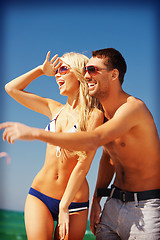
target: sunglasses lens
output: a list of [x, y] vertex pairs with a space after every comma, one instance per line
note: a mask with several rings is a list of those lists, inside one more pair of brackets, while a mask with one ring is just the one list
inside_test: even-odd
[[66, 74], [69, 70], [70, 69], [65, 66], [63, 66], [59, 68], [59, 73], [62, 75]]
[[59, 74], [58, 73], [62, 75], [63, 75], [67, 73], [70, 71], [68, 67], [66, 66], [61, 66], [61, 67], [55, 70], [55, 74]]
[[93, 76], [94, 74], [95, 76], [97, 72], [97, 68], [94, 66], [89, 66], [87, 67], [84, 68], [84, 74], [86, 74], [87, 70], [89, 74]]

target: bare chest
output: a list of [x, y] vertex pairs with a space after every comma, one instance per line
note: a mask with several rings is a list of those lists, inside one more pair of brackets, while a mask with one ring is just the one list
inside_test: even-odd
[[113, 162], [115, 167], [119, 169], [120, 168], [135, 168], [139, 160], [140, 154], [140, 147], [137, 143], [136, 139], [130, 134], [127, 134], [123, 136], [118, 138], [111, 142], [105, 145], [105, 147], [111, 158]]
[[116, 176], [116, 184], [118, 178], [118, 183], [122, 186], [127, 181], [128, 183], [128, 171], [127, 169], [135, 168], [135, 164], [137, 164], [133, 161], [130, 161], [131, 155], [132, 157], [131, 151], [133, 151], [133, 148], [132, 150], [131, 146], [132, 145], [130, 139], [127, 138], [129, 137], [122, 137], [118, 138], [112, 142], [109, 142], [111, 143], [105, 145], [105, 147], [109, 154], [111, 158], [115, 168]]
[[118, 156], [118, 158], [122, 156], [127, 152], [129, 147], [129, 143], [125, 137], [121, 137], [123, 138], [118, 138], [112, 142], [109, 143], [105, 145], [105, 147], [107, 150], [109, 154], [112, 158], [117, 158]]

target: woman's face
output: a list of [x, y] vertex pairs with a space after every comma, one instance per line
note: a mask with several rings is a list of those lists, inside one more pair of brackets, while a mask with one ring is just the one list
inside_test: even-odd
[[55, 76], [57, 84], [58, 84], [61, 96], [62, 95], [69, 96], [71, 95], [73, 98], [74, 94], [76, 97], [79, 92], [79, 87], [80, 83], [75, 75], [73, 70], [70, 67], [70, 66], [64, 63], [62, 63], [62, 64], [58, 70], [58, 71]]

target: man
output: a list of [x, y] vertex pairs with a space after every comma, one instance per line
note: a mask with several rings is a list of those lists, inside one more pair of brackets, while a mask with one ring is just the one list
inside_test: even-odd
[[[103, 107], [107, 121], [93, 131], [87, 132], [65, 133], [50, 133], [40, 129], [32, 128], [20, 124], [10, 123], [1, 124], [1, 128], [6, 128], [4, 136], [9, 142], [13, 142], [17, 139], [31, 140], [36, 139], [73, 150], [80, 150], [89, 151], [97, 148], [103, 145], [103, 153], [100, 163], [98, 176], [95, 193], [92, 202], [92, 207], [90, 220], [91, 224], [91, 229], [94, 234], [96, 233], [96, 240], [105, 239], [109, 240], [124, 239], [146, 239], [160, 239], [160, 143], [159, 138], [153, 118], [146, 106], [141, 100], [137, 99], [123, 91], [122, 86], [123, 81], [126, 70], [126, 64], [124, 59], [118, 51], [111, 48], [93, 51], [92, 57], [84, 70], [85, 74], [85, 78], [88, 83], [89, 94], [99, 99]], [[104, 207], [101, 218], [99, 217], [100, 213], [100, 201], [103, 194], [109, 197]], [[115, 174], [114, 184], [111, 189], [107, 189], [114, 175]]]

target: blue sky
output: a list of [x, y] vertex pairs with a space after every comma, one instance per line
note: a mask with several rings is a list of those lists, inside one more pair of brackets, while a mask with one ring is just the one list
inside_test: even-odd
[[[55, 5], [50, 2], [35, 4], [9, 4], [4, 6], [3, 17], [3, 72], [0, 84], [2, 104], [1, 109], [3, 121], [18, 121], [39, 128], [45, 128], [49, 120], [44, 116], [27, 109], [17, 103], [6, 94], [4, 90], [4, 85], [11, 80], [20, 75], [43, 63], [48, 49], [53, 54], [58, 53], [60, 56], [67, 52], [73, 51], [83, 53], [90, 57], [93, 50], [109, 47], [113, 47], [120, 51], [126, 60], [128, 68], [124, 83], [124, 90], [133, 95], [145, 101], [154, 118], [160, 133], [158, 101], [158, 94], [157, 63], [158, 55], [157, 50], [158, 34], [157, 11], [155, 4], [148, 1], [144, 4], [130, 3], [129, 5], [124, 2], [108, 5], [107, 2], [92, 3], [92, 6], [83, 3], [71, 4], [62, 3]], [[34, 177], [43, 165], [44, 161], [46, 144], [37, 141], [31, 142], [22, 142], [18, 141], [12, 145], [2, 142], [2, 132], [1, 131], [0, 142], [1, 151], [7, 151], [11, 158], [11, 164], [7, 165], [5, 159], [0, 159], [0, 208], [23, 211], [26, 195]], [[59, 95], [59, 90], [54, 78], [43, 76], [33, 82], [27, 89], [42, 96], [52, 98], [65, 104], [66, 98]], [[101, 155], [101, 147], [97, 152], [87, 177], [90, 185], [90, 199], [95, 186], [99, 160]]]

